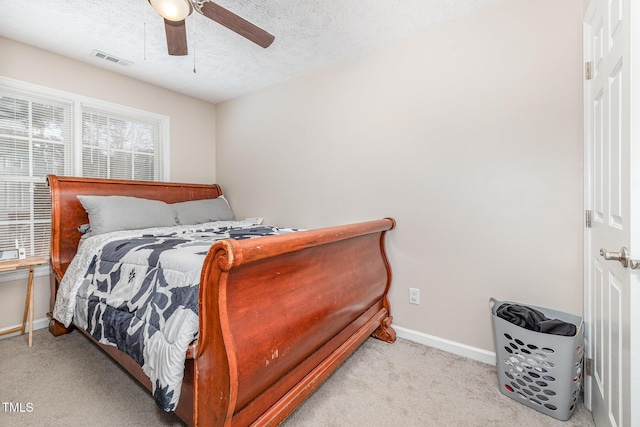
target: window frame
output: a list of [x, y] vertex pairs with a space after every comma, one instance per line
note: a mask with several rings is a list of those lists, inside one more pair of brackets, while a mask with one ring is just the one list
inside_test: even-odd
[[[72, 115], [71, 156], [69, 168], [65, 164], [65, 170], [70, 171], [70, 175], [79, 177], [83, 176], [82, 167], [82, 151], [83, 147], [82, 132], [82, 115], [84, 109], [97, 110], [126, 117], [131, 116], [132, 120], [138, 119], [157, 123], [159, 128], [158, 136], [159, 140], [158, 147], [160, 152], [154, 156], [161, 162], [161, 170], [155, 174], [155, 180], [161, 182], [170, 181], [170, 120], [168, 116], [73, 93], [46, 87], [6, 77], [0, 75], [0, 88], [19, 95], [41, 98], [59, 102], [71, 104]], [[25, 271], [0, 273], [0, 283], [24, 279], [28, 275]], [[50, 275], [50, 266], [46, 264], [35, 268], [34, 273], [36, 277]]]
[[161, 159], [162, 163], [162, 169], [159, 177], [157, 173], [155, 181], [164, 182], [169, 181], [169, 150], [170, 142], [169, 134], [170, 130], [169, 125], [169, 117], [159, 114], [98, 100], [85, 98], [79, 104], [77, 109], [74, 104], [74, 130], [73, 153], [73, 170], [77, 172], [75, 176], [82, 176], [82, 151], [83, 147], [82, 134], [82, 119], [83, 109], [100, 110], [105, 113], [124, 116], [130, 115], [136, 118], [148, 121], [157, 121], [159, 125], [159, 136], [160, 141], [159, 146], [160, 153], [156, 157]]

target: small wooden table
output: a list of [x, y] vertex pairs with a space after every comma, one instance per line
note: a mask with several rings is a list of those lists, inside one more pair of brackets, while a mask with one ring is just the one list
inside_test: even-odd
[[29, 335], [28, 344], [30, 348], [32, 345], [33, 319], [33, 307], [34, 295], [33, 288], [34, 266], [45, 264], [49, 261], [42, 257], [34, 256], [30, 256], [23, 259], [0, 262], [0, 272], [4, 272], [17, 270], [25, 268], [29, 268], [29, 273], [27, 291], [22, 325], [2, 332], [0, 332], [0, 336], [3, 335], [20, 331], [22, 336], [24, 335], [26, 326], [27, 316], [29, 313]]

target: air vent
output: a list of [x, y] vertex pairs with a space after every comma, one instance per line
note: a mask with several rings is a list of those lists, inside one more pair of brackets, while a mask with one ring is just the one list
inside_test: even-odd
[[91, 56], [116, 64], [123, 66], [128, 68], [129, 67], [133, 65], [133, 63], [116, 57], [112, 55], [110, 55], [100, 51], [94, 50], [91, 54]]

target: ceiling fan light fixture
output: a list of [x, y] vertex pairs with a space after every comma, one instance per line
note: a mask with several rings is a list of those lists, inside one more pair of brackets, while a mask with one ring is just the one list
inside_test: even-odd
[[182, 21], [192, 13], [192, 7], [189, 0], [149, 0], [154, 10], [164, 18], [170, 21]]

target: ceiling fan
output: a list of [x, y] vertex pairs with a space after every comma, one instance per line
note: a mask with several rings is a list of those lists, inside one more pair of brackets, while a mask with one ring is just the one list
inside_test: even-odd
[[271, 34], [225, 8], [209, 0], [148, 0], [155, 11], [164, 18], [167, 43], [169, 55], [179, 56], [188, 54], [185, 20], [194, 10], [208, 18], [222, 25], [262, 47], [266, 48], [271, 45], [275, 37]]

